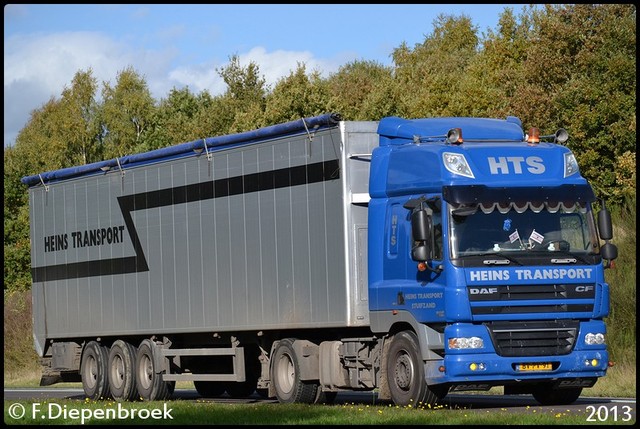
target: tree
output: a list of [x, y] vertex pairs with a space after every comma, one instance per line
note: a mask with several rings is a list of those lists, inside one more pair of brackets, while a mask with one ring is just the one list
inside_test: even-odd
[[517, 110], [520, 96], [519, 91], [523, 83], [523, 68], [527, 66], [526, 54], [531, 38], [531, 25], [529, 17], [531, 13], [532, 7], [524, 8], [519, 21], [512, 9], [508, 8], [501, 14], [497, 31], [488, 30], [482, 41], [482, 49], [470, 59], [467, 69], [460, 81], [460, 93], [465, 96], [457, 101], [464, 106], [462, 111], [471, 116], [483, 116], [501, 118], [511, 115], [520, 117], [523, 113]]
[[221, 101], [230, 104], [233, 118], [227, 132], [241, 132], [261, 127], [263, 124], [263, 117], [266, 100], [267, 88], [264, 77], [260, 76], [259, 67], [255, 62], [251, 61], [246, 67], [241, 67], [238, 55], [232, 55], [227, 66], [216, 70], [228, 87]]
[[326, 108], [328, 97], [326, 86], [316, 70], [307, 75], [306, 64], [298, 62], [296, 70], [290, 71], [289, 75], [280, 79], [276, 84], [272, 93], [268, 96], [265, 111], [265, 124], [274, 124], [327, 113]]
[[66, 157], [69, 161], [69, 165], [85, 164], [102, 160], [102, 147], [99, 142], [100, 126], [98, 119], [98, 105], [95, 98], [97, 87], [97, 82], [90, 69], [85, 72], [80, 71], [75, 74], [70, 88], [64, 88], [59, 107], [62, 113], [59, 117], [59, 127], [66, 143]]
[[339, 68], [338, 72], [330, 76], [327, 80], [327, 86], [330, 96], [328, 104], [331, 111], [340, 113], [345, 120], [376, 120], [384, 116], [394, 114], [395, 102], [391, 96], [392, 74], [392, 69], [373, 61], [354, 61]]
[[560, 127], [566, 128], [570, 136], [568, 145], [576, 155], [583, 175], [593, 183], [597, 193], [618, 204], [624, 196], [635, 192], [635, 179], [631, 190], [628, 169], [620, 171], [626, 164], [625, 159], [635, 159], [636, 51], [636, 6], [631, 4], [547, 5], [545, 10], [534, 15], [535, 43], [530, 43], [525, 71], [525, 83], [522, 89], [523, 98], [529, 105], [529, 121], [547, 126], [551, 132]]
[[133, 68], [129, 67], [119, 73], [116, 79], [116, 84], [113, 88], [107, 81], [103, 83], [102, 95], [104, 100], [101, 111], [101, 116], [105, 158], [109, 159], [139, 152], [153, 145], [146, 141], [147, 136], [151, 134], [156, 107], [145, 80]]
[[477, 53], [479, 41], [476, 28], [468, 16], [439, 15], [435, 21], [433, 34], [425, 38], [424, 42], [418, 45], [412, 50], [404, 43], [393, 51], [392, 57], [395, 64], [395, 96], [398, 101], [398, 114], [407, 117], [445, 116], [467, 115], [465, 96], [459, 87], [465, 75], [469, 63]]

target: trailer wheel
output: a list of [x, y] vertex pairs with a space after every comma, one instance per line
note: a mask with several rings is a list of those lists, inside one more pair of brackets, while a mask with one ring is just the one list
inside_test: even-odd
[[429, 389], [425, 380], [424, 363], [420, 355], [416, 334], [411, 331], [403, 331], [393, 336], [388, 352], [387, 365], [387, 377], [391, 398], [395, 404], [402, 406], [410, 406], [416, 408], [423, 405], [434, 404], [447, 392], [435, 392]]
[[[233, 398], [245, 398], [250, 396], [256, 391], [257, 383], [257, 378], [253, 377], [245, 382], [228, 382], [226, 385], [226, 390], [229, 395]], [[251, 377], [251, 374], [247, 374], [248, 377]]]
[[200, 396], [207, 398], [212, 398], [221, 396], [225, 393], [226, 387], [224, 382], [208, 381], [194, 381], [194, 385], [196, 390]]
[[82, 354], [81, 363], [81, 378], [84, 391], [87, 398], [96, 400], [108, 397], [110, 392], [107, 367], [108, 361], [108, 351], [107, 347], [101, 345], [95, 341], [91, 341], [86, 345]]
[[289, 339], [284, 339], [279, 342], [273, 355], [272, 380], [278, 401], [282, 403], [305, 403], [310, 404], [315, 401], [318, 387], [318, 383], [305, 383], [300, 378], [300, 369], [297, 356], [293, 347], [293, 340]]
[[256, 391], [258, 380], [260, 375], [261, 367], [259, 359], [259, 349], [250, 345], [245, 348], [245, 357], [244, 361], [245, 371], [245, 376], [246, 380], [243, 382], [228, 382], [226, 385], [226, 392], [233, 398], [245, 398], [251, 396]]
[[112, 345], [109, 353], [108, 366], [109, 370], [108, 372], [110, 391], [113, 398], [117, 401], [134, 401], [137, 397], [136, 374], [135, 364], [136, 358], [136, 350], [134, 346], [122, 340], [117, 340]]
[[582, 392], [582, 388], [553, 389], [549, 384], [545, 383], [535, 387], [532, 392], [534, 399], [542, 405], [568, 405], [573, 403], [578, 399]]
[[166, 382], [162, 380], [162, 374], [157, 372], [154, 363], [154, 354], [157, 349], [154, 343], [148, 339], [144, 339], [138, 348], [136, 356], [136, 382], [138, 393], [143, 400], [151, 401], [168, 399], [172, 395], [175, 384], [174, 382]]

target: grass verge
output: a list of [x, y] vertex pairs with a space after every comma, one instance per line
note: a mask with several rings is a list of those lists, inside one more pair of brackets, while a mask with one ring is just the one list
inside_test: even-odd
[[617, 416], [615, 421], [588, 421], [589, 413], [586, 407], [575, 410], [559, 409], [548, 411], [538, 407], [528, 407], [524, 413], [518, 413], [505, 409], [480, 410], [464, 409], [451, 409], [443, 406], [429, 407], [408, 407], [356, 404], [328, 405], [274, 404], [222, 404], [205, 401], [187, 402], [178, 401], [170, 402], [126, 403], [63, 400], [49, 403], [22, 401], [18, 403], [5, 401], [5, 424], [119, 424], [128, 425], [147, 424], [194, 425], [199, 424], [236, 425], [390, 425], [540, 425], [629, 424], [633, 423], [622, 415]]

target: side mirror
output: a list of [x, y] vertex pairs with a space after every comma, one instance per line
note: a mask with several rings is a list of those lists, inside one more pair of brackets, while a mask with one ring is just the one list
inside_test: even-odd
[[411, 255], [413, 260], [420, 262], [426, 262], [429, 258], [431, 251], [430, 245], [432, 220], [426, 209], [420, 209], [414, 211], [411, 216], [412, 233], [412, 237], [415, 244], [412, 248]]
[[617, 248], [614, 244], [610, 243], [606, 243], [602, 246], [601, 250], [601, 254], [602, 258], [606, 260], [611, 261], [617, 258], [618, 254]]
[[411, 217], [412, 231], [412, 236], [414, 241], [430, 241], [431, 231], [431, 219], [429, 215], [426, 210], [422, 209], [413, 212]]
[[425, 262], [429, 259], [429, 255], [430, 251], [429, 246], [425, 244], [418, 244], [412, 248], [411, 255], [413, 260], [420, 262]]
[[613, 237], [613, 230], [612, 226], [611, 215], [609, 211], [604, 206], [598, 213], [598, 226], [600, 238], [604, 240], [611, 240]]
[[601, 239], [607, 241], [601, 248], [601, 257], [606, 261], [604, 267], [608, 268], [612, 267], [612, 261], [617, 258], [618, 254], [617, 246], [609, 242], [613, 237], [613, 230], [611, 216], [610, 212], [606, 208], [602, 200], [602, 208], [598, 213], [598, 228]]

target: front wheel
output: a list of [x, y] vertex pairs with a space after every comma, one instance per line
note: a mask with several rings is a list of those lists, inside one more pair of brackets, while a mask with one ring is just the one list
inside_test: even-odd
[[427, 386], [424, 371], [424, 362], [420, 355], [417, 336], [413, 331], [403, 331], [393, 336], [389, 347], [386, 371], [391, 398], [396, 405], [409, 406], [416, 408], [424, 405], [437, 403], [446, 393], [446, 391], [432, 390]]
[[553, 389], [549, 384], [542, 384], [534, 388], [532, 394], [535, 400], [542, 405], [568, 405], [573, 403], [578, 399], [582, 392], [582, 388]]

